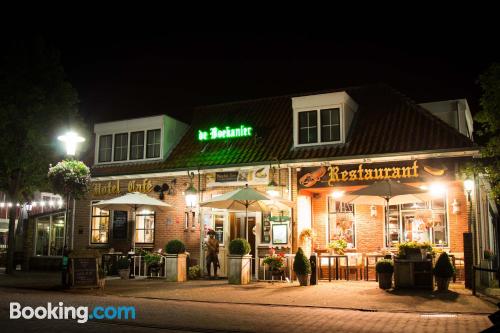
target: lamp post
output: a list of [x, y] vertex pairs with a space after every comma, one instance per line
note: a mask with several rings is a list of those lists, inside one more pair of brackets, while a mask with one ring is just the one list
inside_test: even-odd
[[472, 231], [472, 208], [471, 193], [474, 187], [474, 181], [471, 179], [466, 179], [464, 182], [464, 188], [467, 193], [467, 198], [469, 206], [468, 215], [469, 232], [470, 231]]
[[468, 207], [469, 207], [467, 216], [468, 224], [468, 232], [464, 233], [464, 258], [465, 280], [465, 288], [473, 288], [473, 284], [475, 284], [473, 273], [473, 266], [476, 261], [477, 248], [477, 244], [475, 240], [476, 237], [475, 226], [472, 220], [472, 201], [471, 194], [474, 188], [474, 181], [471, 179], [466, 179], [464, 182], [464, 189], [467, 194]]
[[[67, 240], [68, 234], [67, 230], [69, 214], [69, 206], [71, 193], [68, 189], [66, 192], [66, 206], [65, 213], [63, 237], [62, 258], [62, 272], [61, 278], [63, 287], [67, 287], [69, 285], [68, 276], [68, 257]], [[85, 141], [85, 139], [73, 131], [70, 131], [62, 135], [57, 138], [64, 144], [68, 158], [73, 159], [76, 154], [76, 149], [78, 144]]]

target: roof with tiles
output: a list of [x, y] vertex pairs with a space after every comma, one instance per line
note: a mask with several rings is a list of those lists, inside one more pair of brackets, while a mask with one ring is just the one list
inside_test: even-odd
[[[274, 97], [200, 107], [194, 110], [195, 116], [191, 126], [166, 160], [152, 163], [132, 163], [120, 165], [95, 166], [92, 171], [93, 176], [130, 174], [253, 164], [266, 163], [277, 159], [281, 162], [323, 159], [344, 158], [352, 156], [368, 156], [398, 153], [471, 148], [476, 146], [471, 140], [400, 93], [385, 85], [372, 85], [351, 88], [318, 92], [313, 94], [340, 91], [346, 91], [359, 105], [345, 144], [325, 145], [297, 148], [293, 148], [293, 122], [292, 97], [311, 95], [305, 94]], [[205, 129], [223, 124], [227, 126], [238, 126], [242, 123], [253, 127], [254, 133], [253, 137], [228, 140], [202, 141], [197, 140], [197, 129]]]

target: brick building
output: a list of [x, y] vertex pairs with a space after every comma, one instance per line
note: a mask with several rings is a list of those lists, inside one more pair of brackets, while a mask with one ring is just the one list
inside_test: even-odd
[[[95, 128], [95, 159], [92, 168], [92, 187], [88, 199], [76, 202], [74, 229], [69, 233], [75, 249], [90, 248], [106, 253], [110, 250], [126, 252], [131, 248], [131, 235], [135, 234], [136, 246], [151, 250], [162, 249], [168, 240], [179, 238], [185, 243], [193, 261], [200, 262], [200, 247], [208, 229], [214, 229], [221, 244], [220, 258], [223, 275], [228, 241], [238, 237], [248, 237], [256, 263], [267, 254], [270, 247], [276, 247], [281, 251], [292, 253], [300, 246], [313, 250], [326, 250], [329, 242], [340, 237], [347, 241], [349, 250], [361, 253], [392, 249], [401, 241], [417, 240], [430, 242], [451, 252], [463, 253], [463, 233], [469, 230], [469, 221], [482, 209], [478, 200], [480, 186], [476, 186], [470, 196], [474, 204], [471, 211], [460, 168], [478, 154], [478, 148], [472, 140], [472, 121], [466, 100], [444, 101], [419, 105], [386, 85], [374, 85], [308, 94], [274, 97], [202, 107], [195, 110], [192, 123], [188, 125], [166, 116], [151, 117], [97, 124]], [[191, 183], [196, 188], [198, 203], [247, 184], [261, 191], [272, 190], [276, 194], [293, 202], [293, 208], [286, 210], [272, 208], [265, 212], [251, 212], [246, 226], [242, 212], [200, 208], [197, 203], [186, 204], [185, 192]], [[429, 190], [426, 199], [390, 206], [387, 220], [384, 206], [348, 203], [349, 192], [383, 179], [402, 182]], [[90, 206], [93, 202], [118, 196], [133, 191], [143, 192], [172, 204], [175, 210], [160, 212], [141, 211], [133, 222], [131, 211], [106, 211]], [[476, 240], [478, 261], [481, 247], [496, 247], [495, 225], [490, 219], [481, 235], [478, 229]], [[302, 242], [300, 235], [302, 230], [311, 228], [314, 236], [311, 246]]]

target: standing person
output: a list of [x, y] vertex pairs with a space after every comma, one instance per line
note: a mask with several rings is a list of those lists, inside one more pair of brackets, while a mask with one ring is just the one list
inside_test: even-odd
[[211, 268], [213, 262], [214, 279], [215, 278], [217, 278], [217, 268], [219, 265], [218, 259], [219, 247], [219, 243], [217, 239], [215, 238], [215, 234], [216, 234], [214, 230], [211, 230], [208, 232], [209, 238], [206, 244], [207, 244], [207, 255], [206, 259], [207, 265], [207, 270], [209, 278], [211, 278]]

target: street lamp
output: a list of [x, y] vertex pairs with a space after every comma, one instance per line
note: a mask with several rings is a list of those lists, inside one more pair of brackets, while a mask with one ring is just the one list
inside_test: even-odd
[[[78, 144], [83, 142], [86, 140], [77, 133], [73, 131], [69, 131], [62, 135], [58, 136], [58, 140], [64, 143], [66, 150], [66, 155], [73, 159], [76, 154], [76, 149]], [[64, 227], [63, 250], [63, 257], [66, 251], [67, 241], [67, 227], [68, 223], [67, 222], [69, 215], [70, 193], [66, 193], [66, 207]]]
[[58, 140], [63, 142], [65, 146], [67, 155], [70, 156], [75, 156], [76, 154], [76, 150], [77, 144], [81, 143], [85, 141], [85, 138], [82, 137], [76, 133], [72, 131], [70, 131], [64, 134], [65, 135], [58, 136]]

